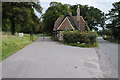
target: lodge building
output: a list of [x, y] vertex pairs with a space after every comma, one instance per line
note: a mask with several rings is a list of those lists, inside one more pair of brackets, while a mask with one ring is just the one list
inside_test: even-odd
[[72, 30], [70, 31], [74, 30], [85, 31], [85, 27], [86, 23], [83, 17], [81, 16], [80, 15], [80, 9], [78, 5], [77, 12], [77, 16], [72, 16], [69, 12], [65, 12], [67, 13], [63, 16], [65, 17], [60, 17], [55, 21], [53, 30], [56, 34], [60, 34], [60, 31], [68, 30]]

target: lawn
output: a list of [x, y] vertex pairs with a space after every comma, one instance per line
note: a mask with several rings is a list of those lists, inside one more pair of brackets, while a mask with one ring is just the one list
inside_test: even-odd
[[96, 43], [83, 44], [71, 43], [63, 43], [66, 45], [74, 46], [78, 47], [91, 48], [98, 47], [98, 42], [94, 42]]
[[[2, 60], [3, 60], [14, 53], [21, 49], [32, 42], [31, 40], [30, 42], [30, 35], [28, 34], [24, 34], [24, 37], [22, 38], [18, 37], [18, 35], [13, 36], [8, 34], [3, 34], [2, 37]], [[34, 36], [35, 40], [37, 37], [38, 36]]]

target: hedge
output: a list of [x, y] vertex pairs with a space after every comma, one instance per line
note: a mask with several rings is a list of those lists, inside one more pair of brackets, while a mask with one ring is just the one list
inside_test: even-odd
[[63, 39], [64, 43], [92, 43], [96, 42], [97, 33], [95, 32], [87, 32], [73, 31], [64, 31], [63, 34]]

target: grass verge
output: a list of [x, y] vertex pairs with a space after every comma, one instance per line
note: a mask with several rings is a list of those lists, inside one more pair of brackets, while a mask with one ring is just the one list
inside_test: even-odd
[[[30, 35], [28, 34], [24, 34], [24, 36], [25, 37], [21, 38], [16, 35], [14, 36], [6, 34], [5, 34], [3, 35], [2, 36], [2, 59], [0, 60], [3, 60], [14, 53], [21, 49], [32, 42], [31, 40], [30, 42]], [[35, 40], [36, 38], [38, 37], [34, 35]], [[0, 55], [0, 57], [1, 57], [1, 56]]]
[[0, 61], [2, 61], [2, 38], [0, 33]]
[[96, 43], [83, 44], [71, 43], [63, 43], [66, 45], [74, 46], [78, 47], [91, 48], [98, 47], [98, 42], [94, 42]]

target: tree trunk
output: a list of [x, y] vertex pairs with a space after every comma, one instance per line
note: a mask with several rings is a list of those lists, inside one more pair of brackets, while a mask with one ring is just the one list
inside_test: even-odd
[[15, 33], [15, 24], [14, 17], [12, 17], [10, 18], [11, 22], [11, 34], [14, 35]]

